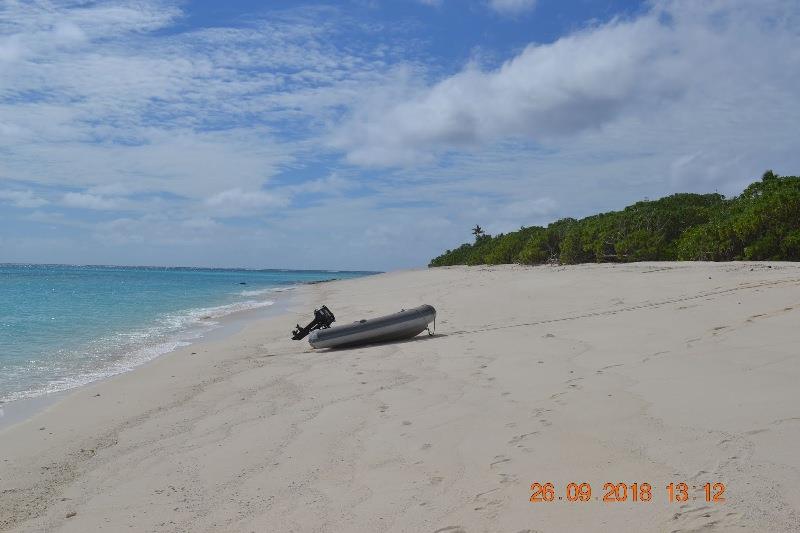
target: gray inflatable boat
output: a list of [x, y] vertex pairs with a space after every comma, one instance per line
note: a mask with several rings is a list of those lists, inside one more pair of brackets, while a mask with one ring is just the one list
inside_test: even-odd
[[313, 348], [334, 348], [412, 338], [425, 330], [430, 323], [435, 321], [436, 311], [431, 305], [423, 305], [412, 309], [406, 309], [396, 313], [372, 319], [365, 319], [346, 325], [314, 330], [310, 335], [309, 342]]

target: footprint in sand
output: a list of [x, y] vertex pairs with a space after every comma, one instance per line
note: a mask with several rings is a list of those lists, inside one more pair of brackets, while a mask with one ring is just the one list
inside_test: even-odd
[[730, 530], [736, 523], [740, 517], [736, 513], [728, 512], [724, 516], [720, 516], [721, 512], [721, 508], [713, 508], [704, 505], [696, 507], [684, 506], [680, 512], [676, 512], [673, 516], [673, 520], [688, 522], [687, 526], [693, 531], [707, 530], [719, 527], [724, 531]]
[[497, 465], [512, 461], [511, 460], [511, 459], [503, 455], [497, 455], [492, 463], [489, 464], [490, 468], [494, 468]]
[[780, 425], [785, 423], [789, 423], [800, 422], [800, 417], [790, 417], [788, 418], [778, 419], [772, 422], [773, 425]]
[[535, 435], [539, 433], [538, 431], [533, 431], [531, 432], [515, 436], [507, 442], [510, 446], [511, 445], [517, 444], [523, 441], [529, 437]]
[[480, 509], [485, 513], [487, 517], [491, 519], [496, 518], [501, 507], [503, 503], [502, 500], [495, 499], [489, 501], [481, 508], [476, 508], [476, 510]]
[[576, 383], [584, 378], [580, 377], [577, 377], [579, 378], [572, 378], [564, 382], [571, 388], [580, 389], [582, 388]]
[[660, 352], [656, 352], [649, 356], [644, 357], [641, 362], [648, 362], [651, 358], [659, 356], [665, 354], [669, 353], [669, 351], [658, 351]]
[[563, 396], [567, 394], [568, 394], [568, 390], [563, 392], [554, 394], [550, 396], [550, 399], [556, 404], [560, 406], [564, 406], [567, 405], [567, 402], [560, 398]]
[[500, 479], [499, 484], [517, 483], [519, 479], [517, 475], [513, 474], [501, 473], [499, 475]]

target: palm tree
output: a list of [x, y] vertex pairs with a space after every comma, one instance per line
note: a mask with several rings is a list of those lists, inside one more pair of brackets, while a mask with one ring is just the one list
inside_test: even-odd
[[477, 241], [481, 236], [485, 234], [484, 230], [478, 225], [476, 223], [476, 226], [472, 229], [472, 233], [475, 237]]

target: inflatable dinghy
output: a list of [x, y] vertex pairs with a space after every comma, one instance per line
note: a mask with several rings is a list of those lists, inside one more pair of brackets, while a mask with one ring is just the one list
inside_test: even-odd
[[334, 348], [412, 338], [426, 329], [430, 323], [435, 321], [436, 311], [431, 305], [423, 305], [412, 309], [406, 309], [396, 313], [372, 319], [363, 319], [351, 324], [314, 330], [309, 337], [309, 342], [313, 348]]

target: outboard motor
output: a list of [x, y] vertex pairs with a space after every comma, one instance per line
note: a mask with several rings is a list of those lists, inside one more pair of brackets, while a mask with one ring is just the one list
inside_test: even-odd
[[321, 308], [314, 311], [314, 318], [307, 326], [303, 327], [298, 324], [292, 335], [292, 340], [300, 340], [306, 337], [308, 334], [317, 329], [325, 329], [330, 328], [331, 324], [335, 321], [335, 317], [331, 311], [324, 304]]

